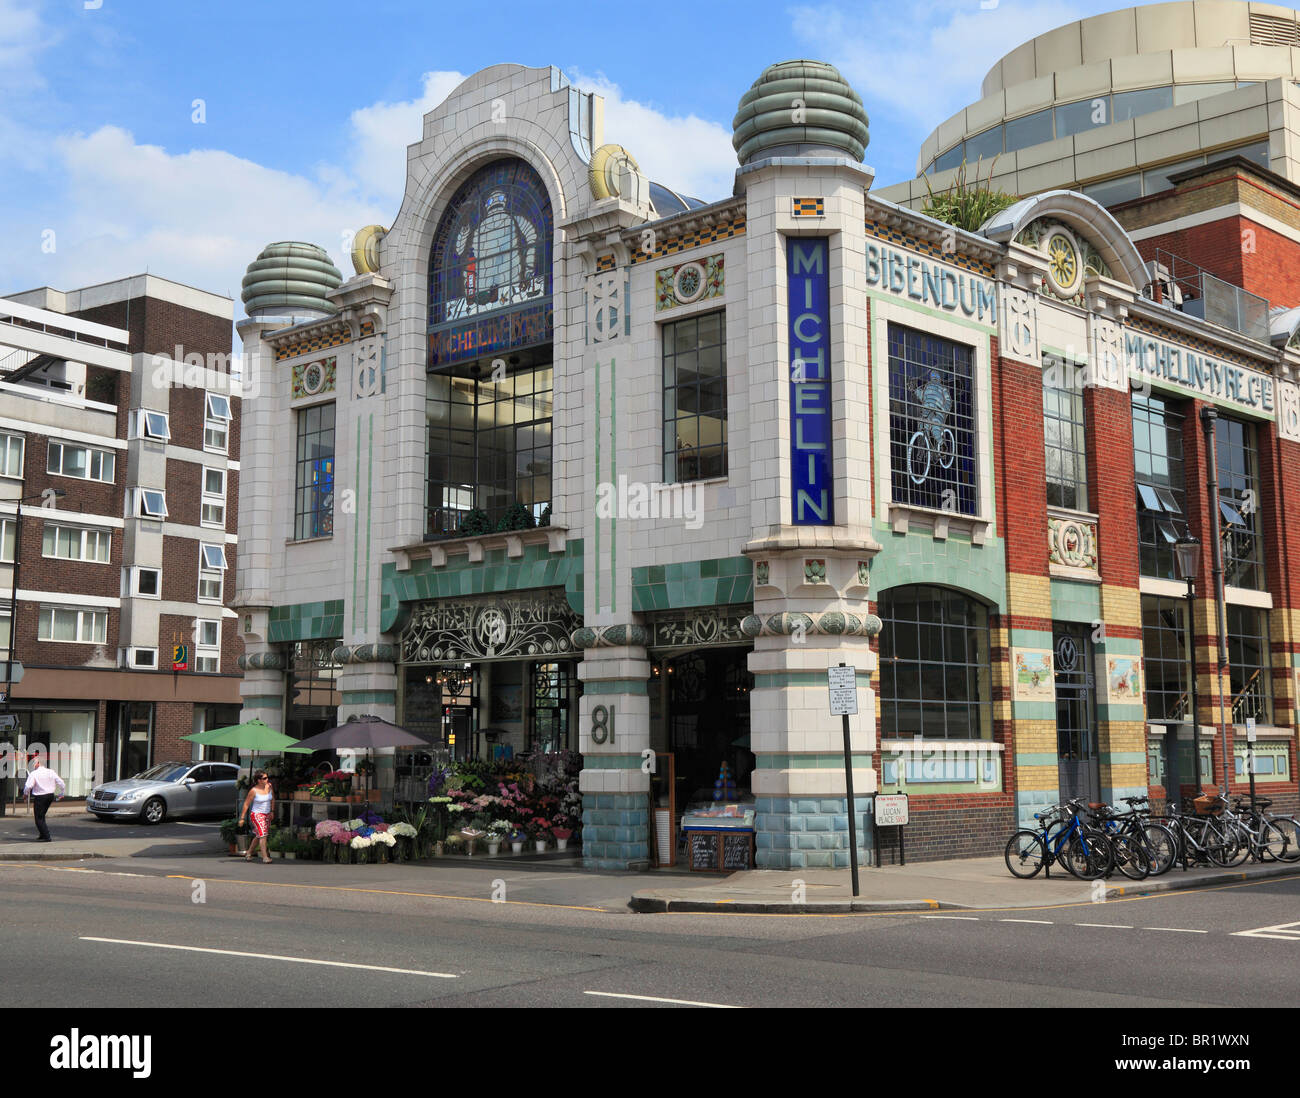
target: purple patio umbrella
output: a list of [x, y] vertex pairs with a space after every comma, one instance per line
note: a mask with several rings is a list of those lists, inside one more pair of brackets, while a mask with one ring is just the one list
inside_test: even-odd
[[348, 721], [298, 742], [297, 746], [311, 751], [326, 749], [350, 749], [354, 750], [387, 747], [417, 746], [427, 748], [431, 746], [428, 741], [400, 727], [372, 716], [364, 716]]

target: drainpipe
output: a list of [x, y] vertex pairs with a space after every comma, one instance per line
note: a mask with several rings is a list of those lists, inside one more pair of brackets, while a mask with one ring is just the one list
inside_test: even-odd
[[[1226, 798], [1229, 788], [1230, 762], [1228, 744], [1227, 720], [1225, 710], [1224, 670], [1228, 662], [1225, 616], [1224, 583], [1217, 478], [1216, 420], [1218, 415], [1213, 407], [1205, 406], [1200, 411], [1206, 449], [1207, 487], [1210, 505], [1210, 527], [1212, 546], [1213, 574], [1218, 646], [1218, 667], [1217, 672], [1223, 760], [1223, 774], [1222, 793]], [[1194, 738], [1194, 749], [1199, 749], [1199, 742]]]

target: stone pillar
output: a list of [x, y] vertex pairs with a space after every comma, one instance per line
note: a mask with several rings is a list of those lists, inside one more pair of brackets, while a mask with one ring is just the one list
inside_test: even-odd
[[578, 674], [584, 685], [579, 722], [579, 748], [585, 760], [578, 784], [583, 797], [583, 866], [593, 869], [637, 869], [649, 866], [649, 773], [647, 752], [649, 748], [649, 699], [647, 687], [651, 667], [646, 650], [648, 630], [639, 624], [577, 629], [573, 635], [575, 645], [585, 650]]
[[756, 801], [756, 866], [769, 869], [844, 868], [849, 866], [848, 804], [843, 753], [842, 717], [830, 715], [827, 669], [842, 663], [857, 668], [858, 714], [849, 717], [859, 863], [867, 866], [871, 849], [870, 810], [878, 779], [870, 761], [877, 744], [874, 692], [868, 683], [877, 661], [868, 641], [880, 631], [881, 621], [865, 611], [869, 568], [868, 560], [811, 549], [794, 552], [772, 548], [746, 550], [756, 560], [755, 612], [741, 626], [756, 642], [748, 664], [756, 679], [751, 699], [751, 746], [757, 760], [752, 785]]
[[[392, 643], [341, 645], [334, 649], [333, 658], [342, 665], [339, 682], [341, 702], [338, 712], [339, 723], [346, 722], [350, 717], [373, 716], [396, 724], [397, 672], [395, 664], [398, 649]], [[371, 753], [376, 766], [376, 777], [379, 788], [391, 791], [394, 784], [395, 748], [380, 748]]]
[[246, 651], [238, 658], [238, 665], [243, 675], [240, 685], [241, 703], [240, 721], [259, 720], [275, 730], [283, 733], [285, 722], [286, 688], [284, 673], [286, 662], [283, 652], [265, 642], [268, 609], [244, 607], [239, 616], [239, 627]]

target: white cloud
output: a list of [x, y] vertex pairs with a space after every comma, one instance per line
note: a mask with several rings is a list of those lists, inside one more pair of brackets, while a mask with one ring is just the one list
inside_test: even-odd
[[437, 106], [468, 77], [464, 74], [448, 71], [435, 71], [424, 74], [423, 94], [417, 99], [393, 103], [379, 102], [355, 111], [350, 116], [353, 143], [349, 160], [351, 174], [366, 195], [374, 199], [386, 201], [392, 208], [389, 218], [395, 215], [402, 199], [406, 177], [406, 154], [408, 146], [422, 140], [422, 117]]
[[649, 178], [680, 193], [714, 202], [732, 194], [737, 160], [731, 141], [730, 117], [725, 125], [703, 119], [693, 114], [685, 117], [668, 115], [652, 106], [624, 97], [622, 89], [602, 75], [590, 76], [569, 72], [572, 82], [586, 91], [593, 91], [605, 97], [605, 141], [626, 147]]
[[42, 26], [37, 9], [32, 3], [21, 0], [0, 0], [0, 88], [29, 91], [44, 87], [45, 83], [36, 66], [36, 57], [51, 41], [48, 31]]
[[1086, 16], [1081, 4], [1067, 0], [989, 0], [997, 6], [986, 9], [976, 0], [918, 0], [904, 5], [869, 4], [845, 9], [833, 4], [795, 8], [792, 12], [792, 26], [797, 36], [838, 68], [862, 97], [869, 116], [879, 107], [920, 128], [923, 136], [962, 107], [981, 99], [982, 79], [1003, 55], [1031, 38]]

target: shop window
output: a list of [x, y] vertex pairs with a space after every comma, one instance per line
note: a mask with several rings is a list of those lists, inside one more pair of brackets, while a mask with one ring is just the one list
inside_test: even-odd
[[1184, 464], [1182, 438], [1183, 417], [1163, 396], [1154, 395], [1134, 395], [1132, 405], [1140, 575], [1173, 580], [1178, 579], [1173, 545], [1186, 528], [1184, 500]]
[[1152, 721], [1189, 721], [1188, 665], [1185, 602], [1177, 598], [1141, 596], [1143, 658], [1146, 692], [1147, 720]]
[[956, 591], [930, 585], [893, 588], [881, 594], [878, 612], [882, 622], [880, 637], [880, 674], [881, 736], [896, 739], [920, 736], [931, 739], [991, 740], [993, 727], [989, 623], [986, 606]]
[[21, 479], [23, 475], [25, 446], [25, 440], [23, 436], [6, 434], [0, 434], [0, 476]]
[[1263, 549], [1259, 528], [1259, 501], [1260, 491], [1255, 429], [1252, 425], [1221, 416], [1216, 425], [1216, 447], [1222, 553], [1225, 585], [1261, 590], [1265, 588]]
[[[1254, 771], [1257, 782], [1285, 782], [1290, 780], [1289, 745], [1288, 741], [1258, 741], [1253, 745]], [[1247, 763], [1248, 746], [1240, 732], [1234, 742], [1235, 779], [1242, 782], [1249, 782]]]
[[1088, 504], [1085, 420], [1083, 393], [1083, 370], [1075, 365], [1058, 361], [1049, 361], [1043, 375], [1044, 424], [1047, 498], [1047, 505], [1087, 512]]
[[48, 445], [47, 460], [47, 471], [51, 474], [110, 483], [114, 482], [115, 468], [115, 455], [109, 451], [50, 441]]
[[335, 443], [335, 406], [332, 402], [297, 410], [296, 502], [294, 536], [298, 540], [333, 536], [333, 518]]
[[668, 484], [727, 476], [727, 418], [725, 320], [722, 310], [663, 325], [662, 329], [664, 465], [664, 479]]
[[1232, 719], [1235, 724], [1244, 725], [1247, 719], [1253, 718], [1261, 725], [1271, 724], [1272, 716], [1271, 660], [1266, 612], [1256, 608], [1230, 604], [1226, 608], [1225, 628], [1228, 648]]
[[108, 617], [107, 611], [82, 610], [58, 607], [42, 607], [39, 612], [38, 623], [38, 640], [74, 643], [106, 644]]
[[341, 644], [341, 638], [327, 638], [322, 640], [294, 642], [287, 651], [286, 687], [288, 694], [286, 734], [302, 739], [337, 724], [337, 708], [341, 701], [338, 684], [343, 666], [334, 658], [334, 649]]
[[109, 562], [111, 537], [110, 532], [70, 527], [47, 522], [44, 526], [42, 552], [44, 557], [104, 563]]
[[893, 502], [969, 515], [977, 514], [976, 439], [974, 401], [974, 351], [971, 347], [893, 324], [889, 326], [890, 442]]

